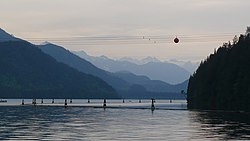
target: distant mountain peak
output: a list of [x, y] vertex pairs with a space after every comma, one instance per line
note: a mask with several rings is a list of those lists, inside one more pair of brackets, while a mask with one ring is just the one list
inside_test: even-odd
[[87, 54], [84, 50], [80, 50], [82, 51], [78, 51], [85, 54]]
[[102, 56], [99, 57], [106, 60], [107, 60], [111, 59], [106, 56], [102, 55]]
[[1, 28], [0, 29], [0, 42], [12, 41], [16, 41], [21, 40], [15, 37], [11, 34], [7, 33], [6, 31]]
[[145, 63], [154, 62], [162, 62], [160, 60], [155, 57], [149, 56], [147, 57], [142, 59], [141, 62], [147, 64]]
[[146, 64], [150, 62], [162, 62], [157, 58], [152, 56], [148, 56], [142, 59], [138, 59], [127, 57], [123, 57], [117, 60], [120, 61], [126, 61], [132, 63], [134, 63], [138, 65]]
[[141, 64], [140, 60], [128, 57], [123, 57], [117, 60], [120, 61], [124, 61], [137, 64]]

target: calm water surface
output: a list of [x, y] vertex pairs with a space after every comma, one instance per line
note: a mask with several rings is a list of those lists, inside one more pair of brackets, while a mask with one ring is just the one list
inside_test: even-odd
[[[116, 108], [89, 108], [82, 106], [64, 108], [63, 106], [21, 106], [12, 102], [12, 104], [0, 104], [0, 140], [87, 140], [143, 140], [211, 140], [250, 140], [250, 116], [246, 113], [222, 112], [203, 112], [183, 110], [168, 110], [161, 108], [151, 111], [150, 109]], [[166, 101], [160, 101], [157, 106], [164, 107], [174, 107]], [[137, 105], [132, 99], [126, 106], [141, 106], [143, 105]], [[149, 101], [145, 101], [144, 106], [150, 105]], [[179, 103], [179, 107], [183, 107], [183, 103]], [[178, 105], [178, 103], [173, 102], [172, 105]], [[118, 101], [114, 101], [113, 104], [118, 104]], [[97, 102], [94, 104], [101, 104]], [[112, 102], [108, 103], [112, 105]]]

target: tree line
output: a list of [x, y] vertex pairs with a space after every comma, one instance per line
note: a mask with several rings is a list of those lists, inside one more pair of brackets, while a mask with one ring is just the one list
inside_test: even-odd
[[190, 77], [189, 82], [187, 94], [188, 106], [189, 109], [195, 109], [218, 110], [234, 110], [239, 111], [241, 110], [246, 111], [250, 111], [250, 27], [247, 27], [246, 33], [239, 36], [240, 37], [235, 36], [232, 42], [225, 43], [220, 47], [212, 54], [203, 61], [201, 63], [199, 67], [195, 73]]

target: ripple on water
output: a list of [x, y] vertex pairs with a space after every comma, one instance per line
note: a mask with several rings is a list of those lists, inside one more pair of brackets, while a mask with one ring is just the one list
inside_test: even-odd
[[0, 140], [217, 140], [240, 139], [250, 139], [250, 125], [249, 121], [244, 119], [249, 119], [249, 115], [245, 113], [205, 112], [182, 110], [156, 110], [153, 112], [148, 109], [110, 109], [92, 108], [70, 107], [69, 108], [57, 107], [7, 106], [0, 106], [0, 111], [1, 115], [0, 122]]

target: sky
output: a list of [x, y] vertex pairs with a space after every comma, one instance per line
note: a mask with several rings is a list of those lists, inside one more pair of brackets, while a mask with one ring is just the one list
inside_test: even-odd
[[[223, 43], [233, 39], [234, 35], [238, 35], [245, 32], [246, 27], [250, 25], [250, 20], [249, 16], [250, 10], [250, 0], [0, 0], [0, 27], [17, 37], [25, 39], [33, 43], [38, 44], [47, 41], [60, 45], [70, 50], [83, 50], [89, 54], [95, 56], [105, 55], [112, 58], [130, 57], [135, 58], [141, 58], [149, 56], [153, 56], [163, 60], [175, 59], [180, 60], [199, 61], [205, 58]], [[179, 44], [174, 44], [173, 40], [177, 36], [180, 40]]]

